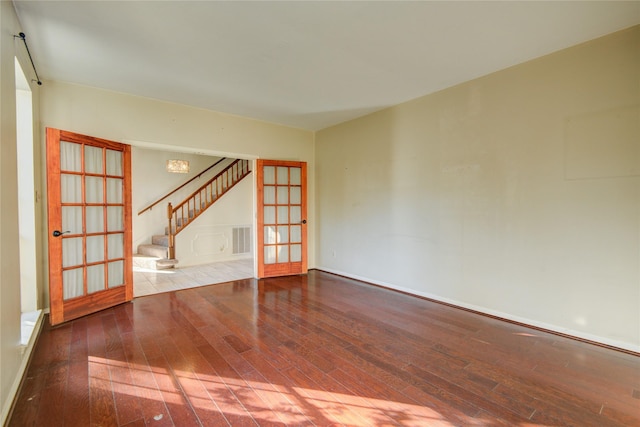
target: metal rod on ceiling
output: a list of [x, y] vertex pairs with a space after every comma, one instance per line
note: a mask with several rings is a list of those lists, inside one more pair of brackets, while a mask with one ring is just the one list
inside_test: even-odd
[[26, 37], [25, 33], [21, 32], [20, 31], [19, 35], [14, 35], [14, 38], [20, 38], [24, 43], [27, 53], [32, 65], [34, 72], [36, 76], [37, 80], [36, 80], [38, 85], [42, 85], [42, 82], [39, 77], [32, 57], [26, 41]]

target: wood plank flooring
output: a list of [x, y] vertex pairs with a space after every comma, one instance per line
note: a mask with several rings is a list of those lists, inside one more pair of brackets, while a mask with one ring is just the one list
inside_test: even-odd
[[12, 426], [282, 426], [286, 425], [349, 426], [640, 426], [640, 357], [526, 328], [318, 271], [311, 271], [307, 276], [239, 281], [143, 297], [126, 304], [53, 328], [45, 325], [8, 425]]

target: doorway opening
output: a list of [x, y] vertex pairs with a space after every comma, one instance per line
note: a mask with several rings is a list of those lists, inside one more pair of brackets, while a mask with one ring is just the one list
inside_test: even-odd
[[[134, 297], [255, 277], [254, 266], [254, 185], [252, 175], [243, 179], [219, 200], [198, 214], [198, 218], [176, 237], [176, 251], [170, 267], [164, 267], [164, 260], [156, 260], [167, 256], [166, 241], [168, 225], [167, 206], [170, 201], [175, 207], [220, 173], [233, 162], [247, 156], [204, 150], [191, 150], [181, 146], [166, 146], [146, 142], [124, 141], [132, 146], [132, 221], [134, 261], [133, 268]], [[177, 159], [190, 165], [190, 170], [184, 174], [169, 173], [167, 166], [172, 159]]]

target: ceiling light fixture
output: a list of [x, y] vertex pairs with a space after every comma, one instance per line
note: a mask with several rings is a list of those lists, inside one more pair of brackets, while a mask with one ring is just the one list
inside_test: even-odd
[[166, 164], [166, 168], [167, 172], [176, 173], [188, 173], [190, 170], [189, 161], [185, 160], [180, 160], [174, 159], [172, 160], [167, 160]]

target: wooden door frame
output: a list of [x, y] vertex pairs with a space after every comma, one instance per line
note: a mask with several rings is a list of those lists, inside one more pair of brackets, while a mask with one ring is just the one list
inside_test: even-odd
[[61, 205], [53, 206], [49, 196], [51, 188], [60, 188], [60, 153], [49, 148], [50, 140], [55, 139], [115, 149], [123, 152], [123, 224], [124, 243], [123, 252], [124, 260], [123, 285], [93, 294], [88, 297], [91, 308], [94, 312], [107, 308], [121, 302], [131, 301], [133, 297], [132, 234], [131, 171], [130, 145], [53, 128], [46, 128], [46, 149], [47, 209], [47, 233], [50, 323], [53, 325], [86, 315], [85, 304], [80, 304], [73, 300], [68, 301], [65, 308], [62, 285], [57, 282], [62, 274], [62, 240], [53, 240], [51, 236], [54, 230], [60, 230], [62, 222], [62, 210]]
[[[256, 159], [254, 163], [255, 187], [255, 201], [254, 205], [256, 228], [255, 234], [254, 267], [254, 273], [256, 278], [260, 279], [277, 275], [306, 274], [308, 270], [308, 234], [307, 230], [308, 224], [308, 194], [307, 169], [308, 163], [304, 161], [291, 161], [272, 159]], [[263, 165], [269, 165], [270, 162], [277, 166], [294, 167], [301, 167], [301, 185], [304, 191], [301, 191], [301, 215], [302, 219], [301, 228], [302, 241], [301, 268], [301, 272], [292, 272], [284, 271], [280, 274], [265, 275], [264, 268], [264, 264], [260, 264], [260, 259], [265, 256], [263, 251], [264, 237], [262, 215], [260, 208], [264, 195], [263, 190], [263, 184], [261, 181], [262, 172], [258, 169]]]

